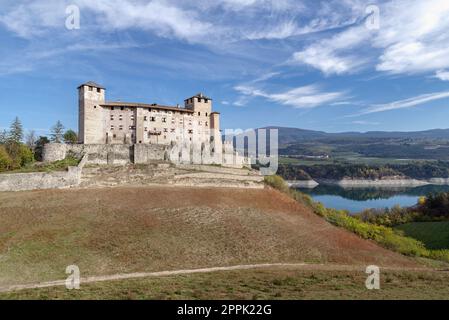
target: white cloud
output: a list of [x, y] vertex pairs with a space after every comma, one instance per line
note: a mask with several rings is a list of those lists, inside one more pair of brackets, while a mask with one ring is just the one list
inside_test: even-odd
[[449, 91], [445, 92], [441, 92], [426, 94], [421, 95], [403, 100], [396, 101], [384, 104], [380, 104], [374, 105], [358, 114], [359, 115], [369, 114], [374, 113], [389, 111], [399, 109], [409, 108], [433, 101], [449, 98]]
[[318, 86], [312, 85], [300, 87], [279, 93], [268, 93], [263, 90], [249, 86], [242, 85], [235, 87], [235, 90], [246, 96], [258, 97], [262, 97], [274, 102], [302, 109], [309, 108], [314, 108], [329, 103], [334, 102], [345, 97], [344, 92], [321, 92]]
[[[404, 74], [433, 72], [449, 67], [449, 0], [397, 0], [379, 3], [380, 11], [380, 29], [376, 31], [368, 31], [362, 22], [356, 26], [348, 28], [331, 37], [323, 39], [318, 39], [293, 55], [293, 60], [297, 62], [312, 66], [326, 74], [341, 74], [351, 72], [355, 68], [365, 65], [370, 61], [376, 70], [396, 74]], [[359, 8], [359, 17], [363, 17], [364, 13], [363, 6]]]
[[350, 122], [353, 124], [362, 125], [380, 125], [380, 123], [379, 122], [375, 122], [369, 121], [360, 120], [358, 121], [354, 121]]
[[351, 50], [365, 42], [369, 31], [362, 26], [349, 27], [346, 31], [345, 31], [338, 34], [329, 39], [325, 39], [312, 44], [302, 51], [297, 52], [293, 54], [293, 62], [309, 65], [320, 70], [327, 75], [334, 74], [339, 74], [355, 72], [361, 66], [366, 63], [365, 59], [362, 57], [358, 57], [352, 53], [347, 53]]
[[435, 75], [435, 77], [443, 81], [449, 81], [449, 71], [445, 70], [438, 70]]

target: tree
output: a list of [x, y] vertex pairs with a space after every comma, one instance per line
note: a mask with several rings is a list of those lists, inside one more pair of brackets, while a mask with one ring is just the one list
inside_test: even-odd
[[11, 168], [12, 164], [12, 160], [11, 158], [4, 147], [0, 145], [0, 172], [9, 170]]
[[58, 120], [56, 124], [53, 127], [51, 131], [51, 138], [50, 140], [55, 143], [61, 143], [63, 142], [64, 128], [63, 124]]
[[34, 130], [31, 130], [26, 136], [26, 144], [30, 149], [34, 151], [34, 150], [36, 146], [36, 135]]
[[34, 161], [34, 155], [31, 149], [26, 146], [25, 144], [16, 142], [11, 140], [6, 143], [5, 148], [12, 160], [12, 169], [18, 169], [31, 163]]
[[35, 145], [35, 159], [38, 161], [42, 161], [43, 159], [43, 152], [45, 144], [51, 143], [50, 142], [50, 140], [45, 136], [40, 136], [37, 140]]
[[3, 144], [4, 144], [7, 142], [8, 136], [8, 132], [6, 130], [2, 130], [4, 131], [0, 132], [0, 145]]
[[18, 117], [17, 116], [11, 125], [8, 137], [8, 141], [9, 140], [16, 143], [20, 143], [23, 139], [23, 127]]
[[66, 131], [63, 137], [64, 138], [64, 142], [68, 144], [76, 144], [78, 142], [78, 138], [77, 133], [70, 129]]

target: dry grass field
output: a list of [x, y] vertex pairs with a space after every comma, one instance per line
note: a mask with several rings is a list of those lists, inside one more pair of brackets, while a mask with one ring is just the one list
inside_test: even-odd
[[[394, 267], [418, 267], [416, 261], [382, 248], [372, 242], [363, 240], [348, 232], [331, 225], [305, 207], [277, 191], [271, 190], [165, 187], [124, 188], [61, 190], [9, 193], [0, 193], [0, 287], [12, 285], [66, 279], [65, 267], [74, 264], [79, 266], [82, 277], [137, 272], [146, 272], [263, 263], [298, 262], [363, 266], [371, 264]], [[163, 285], [164, 281], [199, 281], [202, 275], [148, 280], [157, 282]], [[213, 274], [204, 277], [212, 279]]]
[[188, 300], [193, 299], [264, 299], [360, 299], [367, 300], [390, 299], [449, 299], [449, 272], [422, 271], [418, 272], [390, 271], [382, 272], [380, 290], [367, 290], [365, 286], [366, 274], [362, 271], [337, 270], [332, 271], [324, 269], [312, 270], [305, 270], [288, 267], [282, 269], [227, 271], [203, 274], [195, 274], [103, 282], [88, 284], [81, 284], [80, 290], [68, 290], [63, 287], [57, 287], [27, 290], [0, 294], [0, 299], [114, 299], [157, 299], [161, 300], [174, 299]]
[[381, 248], [375, 244], [361, 239], [345, 231], [332, 226], [306, 208], [284, 195], [272, 190], [218, 189], [163, 187], [144, 188], [83, 189], [8, 193], [0, 194], [0, 247], [1, 285], [23, 281], [40, 281], [60, 278], [68, 264], [78, 264], [85, 275], [192, 268], [250, 263], [279, 262], [297, 262], [355, 264], [376, 263], [380, 265], [413, 265], [412, 261], [404, 257]]

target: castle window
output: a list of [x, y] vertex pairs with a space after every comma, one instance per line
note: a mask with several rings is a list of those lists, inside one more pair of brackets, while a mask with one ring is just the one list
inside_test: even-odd
[[123, 125], [120, 125], [119, 128], [119, 130], [123, 130]]
[[202, 113], [198, 112], [198, 116], [202, 115], [200, 114]]
[[165, 123], [166, 123], [166, 118], [164, 118], [166, 117], [162, 118], [162, 122]]
[[193, 134], [193, 130], [191, 129], [189, 129], [188, 132], [189, 134]]
[[116, 138], [116, 134], [113, 134], [113, 138]]
[[154, 117], [150, 117], [150, 121], [155, 122], [156, 120], [156, 118]]
[[147, 121], [147, 116], [144, 116], [144, 121]]
[[206, 120], [205, 125], [206, 126], [208, 126], [208, 122]]
[[97, 92], [100, 93], [101, 93], [101, 89], [99, 88], [97, 88]]
[[169, 131], [168, 130], [167, 128], [164, 128], [164, 131], [165, 133]]
[[110, 120], [114, 120], [114, 115], [111, 115], [110, 118]]
[[93, 87], [91, 86], [89, 86], [89, 91], [93, 91]]
[[113, 107], [111, 107], [112, 112], [115, 108]]
[[111, 131], [115, 130], [114, 129], [114, 125], [111, 125]]
[[173, 127], [170, 131], [172, 132], [170, 133], [174, 133], [175, 131], [175, 129]]
[[208, 99], [204, 99], [204, 102], [207, 103], [208, 103]]
[[123, 119], [122, 115], [119, 115], [119, 120], [122, 121]]
[[124, 107], [121, 107], [121, 110], [124, 110]]
[[145, 127], [144, 130], [147, 131], [148, 131], [148, 127]]

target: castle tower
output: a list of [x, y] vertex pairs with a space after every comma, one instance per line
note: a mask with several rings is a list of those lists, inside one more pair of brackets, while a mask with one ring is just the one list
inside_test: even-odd
[[103, 111], [103, 107], [100, 105], [105, 103], [105, 88], [93, 82], [90, 81], [83, 84], [78, 87], [79, 99], [79, 143], [86, 144], [106, 144], [105, 127], [105, 121]]
[[192, 97], [185, 100], [185, 108], [188, 109], [192, 110], [195, 112], [195, 116], [205, 117], [209, 117], [212, 111], [212, 99], [205, 96], [201, 93], [198, 93], [198, 94]]

